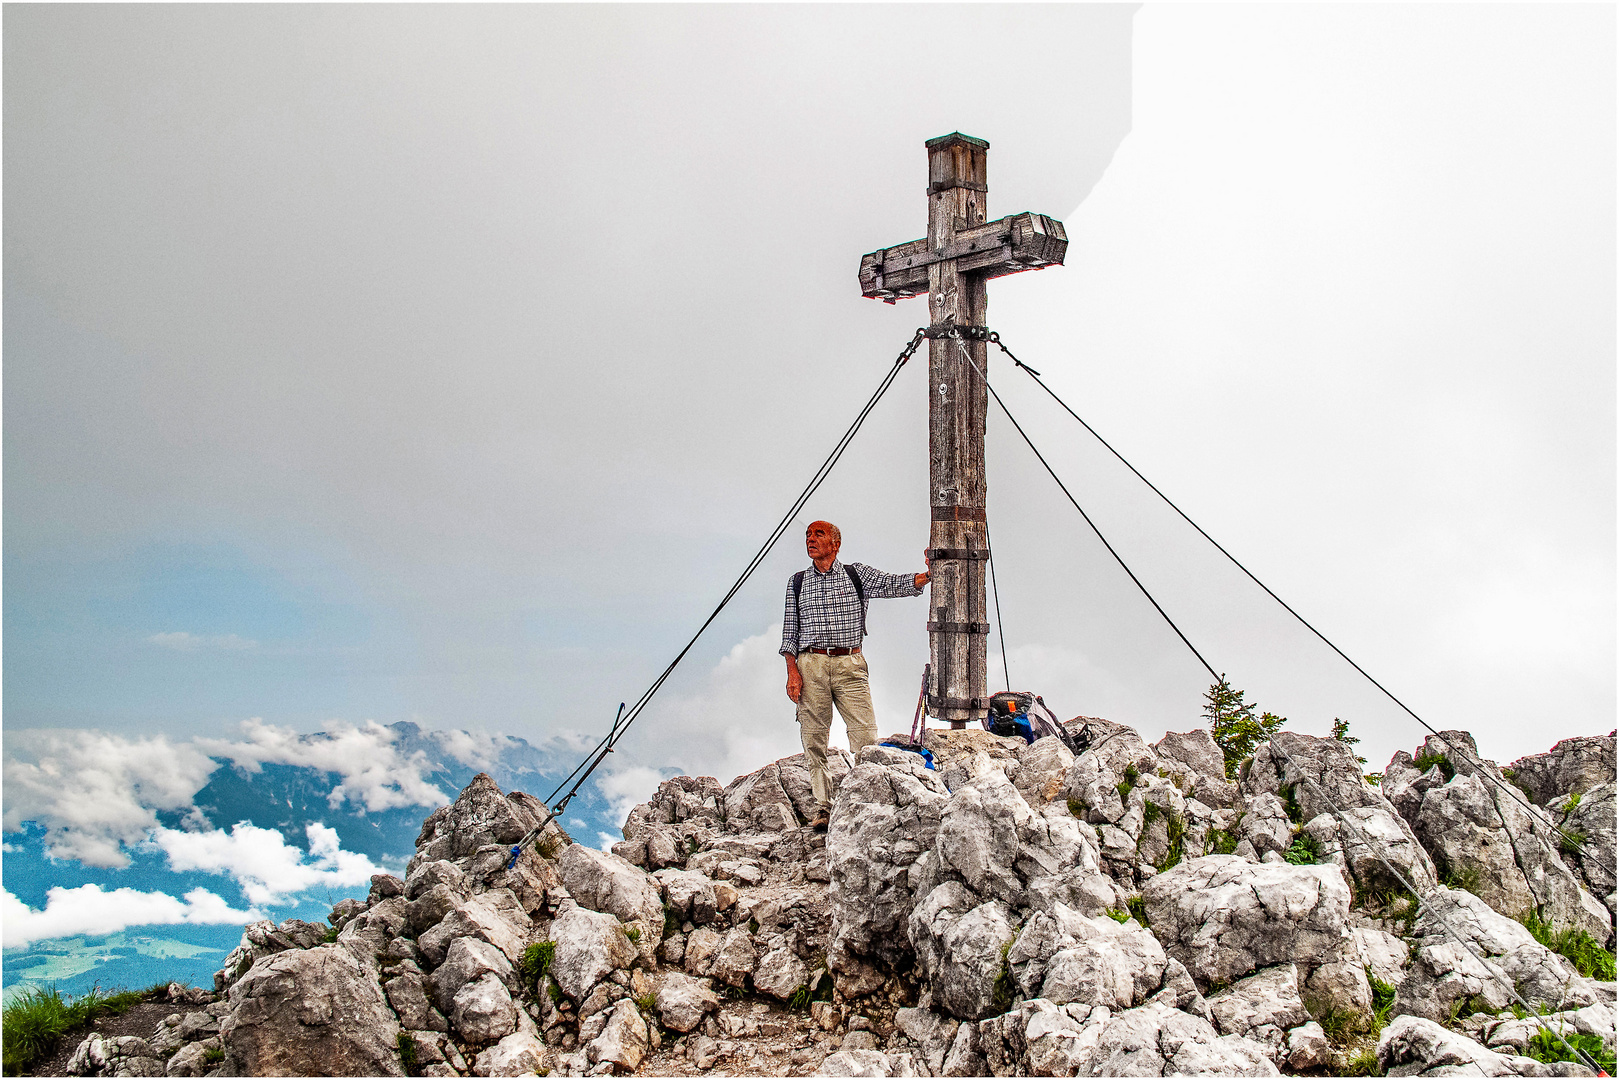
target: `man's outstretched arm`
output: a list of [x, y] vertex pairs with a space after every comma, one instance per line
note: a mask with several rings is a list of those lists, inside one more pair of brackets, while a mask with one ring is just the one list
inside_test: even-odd
[[918, 596], [930, 581], [931, 564], [924, 548], [924, 556], [928, 569], [921, 573], [913, 574], [890, 574], [879, 571], [863, 564], [853, 564], [868, 598], [890, 598]]

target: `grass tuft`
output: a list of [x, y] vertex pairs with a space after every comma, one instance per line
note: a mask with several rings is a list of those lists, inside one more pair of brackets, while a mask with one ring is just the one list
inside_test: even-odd
[[122, 1013], [145, 998], [149, 992], [120, 990], [104, 994], [97, 985], [79, 997], [64, 997], [53, 984], [45, 987], [25, 989], [4, 1007], [0, 1025], [0, 1056], [5, 1074], [15, 1076], [56, 1051], [64, 1036], [75, 1029], [86, 1026], [97, 1016]]
[[1071, 797], [1067, 799], [1067, 807], [1072, 817], [1084, 821], [1088, 813], [1088, 809], [1085, 804], [1079, 799]]
[[639, 943], [641, 936], [640, 926], [632, 925], [625, 929], [625, 936], [633, 943]]
[[1532, 911], [1519, 920], [1539, 943], [1568, 959], [1583, 976], [1603, 981], [1613, 981], [1616, 976], [1615, 954], [1605, 949], [1583, 930], [1571, 929], [1557, 930]]
[[1208, 831], [1206, 842], [1206, 854], [1233, 854], [1239, 842], [1234, 832], [1217, 828], [1213, 828]]
[[787, 1000], [787, 1008], [796, 1011], [807, 1011], [811, 1002], [811, 994], [807, 984], [801, 984], [792, 993]]
[[1015, 987], [1008, 958], [1014, 940], [1009, 940], [1001, 946], [1001, 968], [993, 986], [991, 1007], [993, 1015], [1001, 1015], [1009, 1011], [1016, 1000]]
[[634, 1004], [643, 1012], [651, 1013], [656, 1009], [657, 1003], [657, 999], [655, 993], [650, 992], [634, 997], [633, 1000]]
[[1297, 783], [1284, 785], [1280, 790], [1285, 812], [1289, 820], [1296, 825], [1303, 825], [1302, 810], [1296, 798]]
[[1381, 1067], [1374, 1051], [1368, 1049], [1362, 1051], [1345, 1063], [1341, 1075], [1349, 1077], [1374, 1076], [1382, 1075]]
[[402, 1031], [397, 1034], [396, 1044], [405, 1075], [413, 1077], [420, 1075], [418, 1057], [414, 1038], [406, 1032]]
[[1109, 917], [1121, 924], [1128, 922], [1131, 917], [1130, 913], [1126, 910], [1114, 909], [1109, 909], [1104, 913]]

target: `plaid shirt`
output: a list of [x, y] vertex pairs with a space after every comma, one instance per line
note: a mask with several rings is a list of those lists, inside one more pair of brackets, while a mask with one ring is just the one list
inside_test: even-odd
[[[804, 571], [801, 594], [795, 598], [791, 577], [787, 584], [781, 653], [794, 655], [808, 648], [855, 648], [860, 646], [866, 606], [858, 597], [843, 564], [835, 560], [824, 575], [812, 565]], [[886, 574], [863, 564], [848, 564], [859, 577], [867, 599], [920, 596], [923, 590], [915, 586], [915, 574]]]

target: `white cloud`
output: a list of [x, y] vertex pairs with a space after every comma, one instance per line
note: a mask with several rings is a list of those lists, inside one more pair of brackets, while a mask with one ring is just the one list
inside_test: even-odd
[[342, 780], [328, 796], [328, 804], [336, 810], [346, 799], [370, 812], [410, 806], [437, 806], [449, 801], [446, 795], [424, 778], [432, 764], [421, 750], [403, 756], [393, 744], [395, 732], [371, 720], [360, 726], [334, 725], [329, 731], [315, 735], [300, 735], [291, 729], [270, 725], [256, 718], [241, 723], [246, 742], [198, 737], [194, 744], [215, 757], [224, 758], [253, 773], [267, 763], [303, 766], [338, 774]]
[[342, 851], [336, 831], [316, 822], [306, 828], [310, 848], [308, 854], [285, 841], [281, 833], [242, 822], [228, 831], [187, 832], [159, 828], [152, 832], [151, 843], [166, 854], [171, 868], [177, 872], [196, 871], [227, 874], [238, 884], [249, 901], [256, 905], [279, 904], [291, 895], [313, 888], [342, 888], [360, 884], [383, 870], [364, 855]]
[[121, 888], [106, 892], [98, 885], [88, 884], [75, 888], [51, 887], [43, 910], [32, 909], [7, 890], [0, 893], [0, 937], [5, 947], [23, 946], [34, 940], [85, 934], [108, 934], [133, 926], [177, 924], [241, 924], [265, 917], [256, 909], [236, 910], [215, 893], [201, 888], [190, 890], [182, 901], [164, 893]]
[[218, 649], [228, 651], [241, 651], [256, 648], [258, 643], [251, 639], [243, 638], [235, 634], [208, 636], [196, 635], [183, 631], [155, 633], [145, 639], [148, 643], [176, 651], [191, 652], [207, 649]]
[[157, 823], [157, 810], [189, 810], [193, 796], [217, 766], [201, 748], [159, 736], [134, 740], [90, 730], [64, 731], [37, 730], [8, 733], [4, 766], [4, 829], [14, 831], [30, 819], [46, 827], [46, 852], [52, 858], [77, 860], [92, 866], [123, 867], [129, 862], [121, 847], [140, 841]]
[[[778, 651], [782, 628], [777, 624], [736, 644], [712, 669], [695, 692], [660, 699], [643, 722], [653, 737], [646, 742], [629, 742], [620, 748], [621, 755], [635, 755], [625, 766], [597, 782], [616, 813], [626, 814], [636, 802], [645, 801], [662, 777], [673, 772], [714, 776], [722, 783], [802, 750], [790, 703], [783, 696], [785, 673]], [[655, 755], [656, 768], [647, 762]]]
[[[663, 771], [647, 766], [631, 766], [600, 777], [597, 781], [597, 787], [608, 801], [610, 817], [616, 823], [622, 823], [634, 806], [649, 799], [666, 775]], [[604, 844], [604, 849], [619, 841], [623, 837], [613, 837]]]

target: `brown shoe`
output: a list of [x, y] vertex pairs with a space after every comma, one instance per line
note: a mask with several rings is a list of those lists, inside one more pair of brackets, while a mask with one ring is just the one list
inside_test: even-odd
[[827, 808], [821, 807], [808, 825], [813, 831], [825, 831], [829, 825], [829, 812]]

